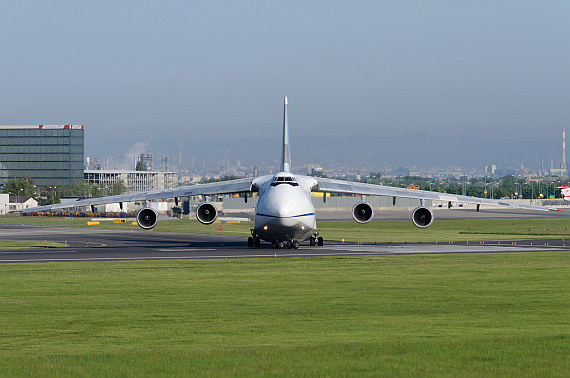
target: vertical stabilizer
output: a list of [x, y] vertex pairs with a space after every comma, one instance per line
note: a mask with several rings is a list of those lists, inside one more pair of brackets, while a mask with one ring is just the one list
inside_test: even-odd
[[290, 172], [290, 168], [291, 156], [289, 142], [288, 119], [288, 100], [286, 96], [284, 99], [284, 107], [283, 130], [283, 142], [281, 164], [281, 172]]

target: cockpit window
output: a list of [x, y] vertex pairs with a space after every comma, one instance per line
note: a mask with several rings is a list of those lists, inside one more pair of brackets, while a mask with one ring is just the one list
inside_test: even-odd
[[296, 178], [292, 176], [276, 176], [271, 186], [276, 186], [282, 184], [288, 184], [294, 186], [298, 186], [298, 183], [296, 182]]
[[278, 176], [273, 180], [276, 182], [287, 182], [296, 181], [294, 177], [288, 176]]

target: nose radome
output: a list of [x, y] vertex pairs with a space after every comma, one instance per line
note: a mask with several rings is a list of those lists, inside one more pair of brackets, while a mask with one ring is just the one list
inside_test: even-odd
[[276, 216], [280, 217], [281, 218], [288, 217], [292, 215], [287, 207], [283, 206], [280, 206], [276, 208]]
[[276, 219], [272, 219], [270, 223], [274, 226], [281, 228], [288, 228], [293, 227], [297, 225], [297, 221], [293, 218], [274, 218]]

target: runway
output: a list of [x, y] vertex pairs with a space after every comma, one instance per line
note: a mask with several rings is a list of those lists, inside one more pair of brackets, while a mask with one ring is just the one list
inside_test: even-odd
[[328, 242], [322, 247], [310, 247], [306, 242], [298, 250], [288, 249], [272, 249], [270, 243], [262, 243], [261, 248], [248, 248], [245, 237], [145, 231], [124, 231], [78, 228], [65, 228], [10, 225], [0, 225], [0, 240], [42, 240], [65, 243], [68, 247], [56, 248], [0, 251], [0, 263], [48, 262], [99, 261], [159, 260], [196, 259], [263, 258], [275, 258], [335, 256], [392, 255], [427, 254], [490, 253], [568, 251], [570, 247], [564, 240], [534, 241], [493, 241], [446, 244], [431, 243], [415, 244], [359, 244]]

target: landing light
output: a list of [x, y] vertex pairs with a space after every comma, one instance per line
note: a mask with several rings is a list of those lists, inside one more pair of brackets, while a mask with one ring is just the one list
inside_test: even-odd
[[301, 226], [301, 229], [304, 230], [306, 228], [303, 226]]
[[268, 228], [268, 226], [266, 225], [262, 228], [265, 230], [269, 229]]

